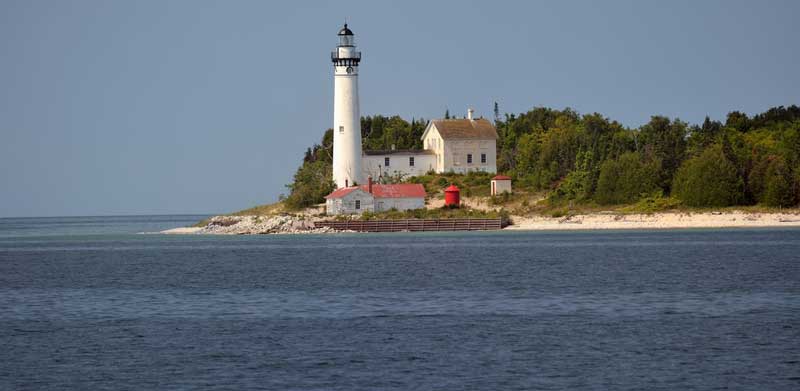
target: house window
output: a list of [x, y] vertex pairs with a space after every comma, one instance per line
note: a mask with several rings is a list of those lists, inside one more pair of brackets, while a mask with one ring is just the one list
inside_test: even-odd
[[361, 205], [361, 201], [359, 200], [355, 200], [355, 208], [356, 210], [360, 210]]
[[409, 157], [409, 166], [412, 167], [413, 167], [415, 162], [414, 161], [414, 157], [412, 156], [413, 157]]
[[344, 133], [344, 126], [340, 126], [339, 129], [339, 133]]
[[486, 162], [486, 155], [487, 154], [483, 153], [481, 155], [481, 163], [485, 164]]
[[389, 165], [390, 167], [390, 159], [389, 157], [385, 157], [384, 162], [384, 166], [388, 167]]
[[467, 164], [472, 164], [472, 154], [467, 154]]

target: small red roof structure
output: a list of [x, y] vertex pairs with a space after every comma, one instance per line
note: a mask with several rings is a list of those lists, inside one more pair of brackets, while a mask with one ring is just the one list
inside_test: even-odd
[[[424, 198], [426, 194], [423, 184], [372, 184], [372, 193], [375, 198]], [[368, 193], [369, 189], [369, 185], [362, 185], [358, 186], [337, 189], [324, 198], [329, 199], [341, 198], [358, 189]]]
[[502, 175], [496, 175], [496, 176], [491, 179], [494, 180], [512, 180], [512, 178], [508, 176]]

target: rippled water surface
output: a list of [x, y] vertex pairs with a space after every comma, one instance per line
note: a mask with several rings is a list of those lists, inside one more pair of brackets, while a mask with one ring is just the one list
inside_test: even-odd
[[174, 236], [139, 234], [181, 225], [200, 219], [196, 216], [23, 219], [0, 219], [0, 389], [290, 389], [294, 390], [517, 389], [800, 389], [800, 229], [648, 231], [357, 234], [309, 236]]

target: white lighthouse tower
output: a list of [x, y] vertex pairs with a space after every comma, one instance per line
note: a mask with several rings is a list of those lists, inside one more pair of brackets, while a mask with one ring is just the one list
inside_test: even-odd
[[361, 59], [361, 53], [356, 50], [353, 32], [345, 25], [338, 33], [339, 41], [335, 51], [330, 54], [334, 68], [335, 94], [334, 98], [333, 155], [333, 179], [337, 188], [352, 186], [363, 182], [361, 167], [362, 152], [358, 87], [358, 66]]

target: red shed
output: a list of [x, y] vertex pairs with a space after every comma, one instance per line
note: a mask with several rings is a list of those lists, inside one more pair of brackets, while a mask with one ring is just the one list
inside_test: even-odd
[[458, 187], [452, 184], [447, 188], [445, 190], [445, 206], [460, 206], [460, 191]]

